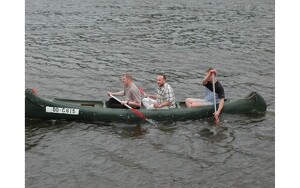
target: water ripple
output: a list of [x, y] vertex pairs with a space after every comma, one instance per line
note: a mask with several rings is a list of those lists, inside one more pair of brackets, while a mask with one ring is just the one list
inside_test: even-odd
[[168, 83], [173, 87], [177, 100], [183, 100], [188, 97], [204, 97], [203, 87], [200, 83], [207, 67], [217, 67], [219, 81], [224, 85], [226, 97], [233, 99], [246, 96], [250, 91], [256, 91], [263, 95], [268, 105], [268, 110], [265, 116], [246, 116], [222, 115], [221, 123], [226, 128], [222, 130], [213, 127], [210, 119], [191, 121], [167, 123], [158, 128], [152, 128], [145, 124], [142, 128], [127, 124], [95, 122], [26, 121], [26, 187], [76, 187], [105, 185], [111, 187], [268, 187], [274, 187], [274, 170], [275, 116], [273, 112], [275, 108], [275, 45], [274, 0], [258, 1], [218, 1], [195, 0], [179, 1], [124, 1], [120, 2], [88, 0], [79, 2], [75, 1], [42, 1], [32, 0], [26, 2], [25, 53], [25, 87], [36, 88], [41, 96], [83, 99], [107, 99], [106, 91], [117, 91], [121, 89], [120, 75], [124, 72], [131, 72], [137, 85], [142, 86], [146, 92], [154, 93], [156, 88], [155, 76], [159, 72], [166, 73]]

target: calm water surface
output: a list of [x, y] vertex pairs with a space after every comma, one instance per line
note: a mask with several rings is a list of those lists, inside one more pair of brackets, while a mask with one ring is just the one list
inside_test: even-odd
[[194, 0], [180, 1], [174, 0], [154, 1], [134, 0], [122, 1], [100, 0], [51, 0], [27, 0], [26, 5], [26, 75], [25, 82], [27, 88], [36, 88], [41, 96], [81, 99], [100, 99], [107, 100], [106, 91], [116, 91], [121, 88], [120, 75], [124, 72], [132, 72], [137, 85], [141, 85], [148, 92], [155, 92], [155, 73], [166, 72], [169, 84], [173, 87], [178, 101], [190, 97], [203, 97], [204, 89], [199, 83], [207, 67], [217, 67], [219, 79], [225, 88], [226, 97], [231, 98], [243, 97], [251, 91], [257, 91], [264, 97], [268, 105], [268, 110], [264, 116], [223, 114], [221, 123], [224, 128], [214, 128], [210, 119], [164, 123], [157, 127], [151, 127], [147, 122], [140, 125], [116, 123], [51, 121], [25, 121], [26, 187], [265, 187], [275, 187], [275, 55], [274, 0]]

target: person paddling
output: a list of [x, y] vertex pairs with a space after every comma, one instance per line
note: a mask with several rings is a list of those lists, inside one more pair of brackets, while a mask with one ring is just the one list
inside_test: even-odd
[[[192, 98], [187, 98], [185, 101], [186, 104], [188, 108], [206, 105], [210, 105], [214, 104], [213, 82], [213, 75], [216, 76], [216, 70], [212, 68], [208, 68], [206, 72], [201, 84], [205, 86], [205, 97], [204, 99]], [[220, 103], [219, 104], [217, 111], [214, 114], [214, 116], [217, 121], [219, 120], [219, 116], [223, 108], [224, 104], [225, 94], [224, 89], [221, 83], [216, 79], [215, 78], [215, 83], [216, 103]]]
[[109, 91], [107, 93], [108, 96], [112, 96], [110, 95], [117, 96], [125, 96], [124, 100], [121, 101], [121, 103], [112, 97], [107, 101], [106, 102], [106, 107], [109, 108], [128, 108], [123, 104], [126, 104], [132, 107], [137, 109], [140, 108], [141, 104], [141, 94], [137, 86], [133, 83], [133, 79], [130, 73], [127, 73], [123, 74], [121, 79], [124, 86], [124, 89], [121, 91], [113, 93]]

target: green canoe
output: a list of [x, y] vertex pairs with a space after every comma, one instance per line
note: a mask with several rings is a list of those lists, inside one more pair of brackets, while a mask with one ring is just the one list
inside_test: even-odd
[[[49, 99], [38, 96], [34, 89], [25, 89], [25, 117], [32, 119], [43, 119], [56, 120], [61, 119], [65, 120], [86, 121], [109, 121], [134, 122], [142, 120], [141, 118], [128, 109], [118, 109], [106, 108], [104, 101], [98, 100], [84, 100], [62, 99], [57, 98]], [[146, 116], [146, 118], [158, 121], [173, 121], [205, 118], [213, 116], [214, 106], [212, 105], [193, 108], [187, 108], [184, 102], [177, 102], [177, 108], [171, 109], [153, 109], [149, 110], [142, 108], [138, 110]], [[222, 113], [237, 114], [262, 113], [266, 112], [266, 102], [257, 92], [252, 92], [244, 98], [233, 100], [226, 100], [223, 108]]]

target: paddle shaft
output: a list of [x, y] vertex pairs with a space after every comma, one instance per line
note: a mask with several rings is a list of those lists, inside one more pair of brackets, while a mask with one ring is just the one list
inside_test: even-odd
[[[144, 119], [148, 122], [156, 126], [157, 126], [156, 124], [147, 118], [146, 118], [144, 114], [128, 105], [129, 104], [122, 104], [128, 108], [134, 113], [138, 116]], [[114, 96], [112, 95], [110, 95], [110, 96], [119, 102], [122, 103], [121, 100], [120, 100]]]
[[147, 97], [144, 91], [141, 87], [138, 87], [140, 91], [142, 94], [143, 95], [147, 98], [150, 99], [150, 97], [148, 95]]
[[213, 86], [213, 90], [214, 104], [214, 112], [216, 112], [217, 111], [216, 106], [216, 99], [215, 86], [215, 78], [214, 74], [212, 74]]
[[[214, 105], [214, 112], [215, 114], [217, 110], [216, 105], [216, 100], [215, 85], [215, 76], [216, 75], [212, 74], [213, 87], [213, 91]], [[217, 125], [219, 122], [219, 121], [215, 116], [214, 119], [215, 121], [213, 122]]]
[[[120, 99], [119, 101], [119, 99], [112, 95], [110, 95], [110, 96], [119, 102], [122, 103]], [[127, 104], [125, 104], [123, 105], [130, 109], [133, 108]]]

